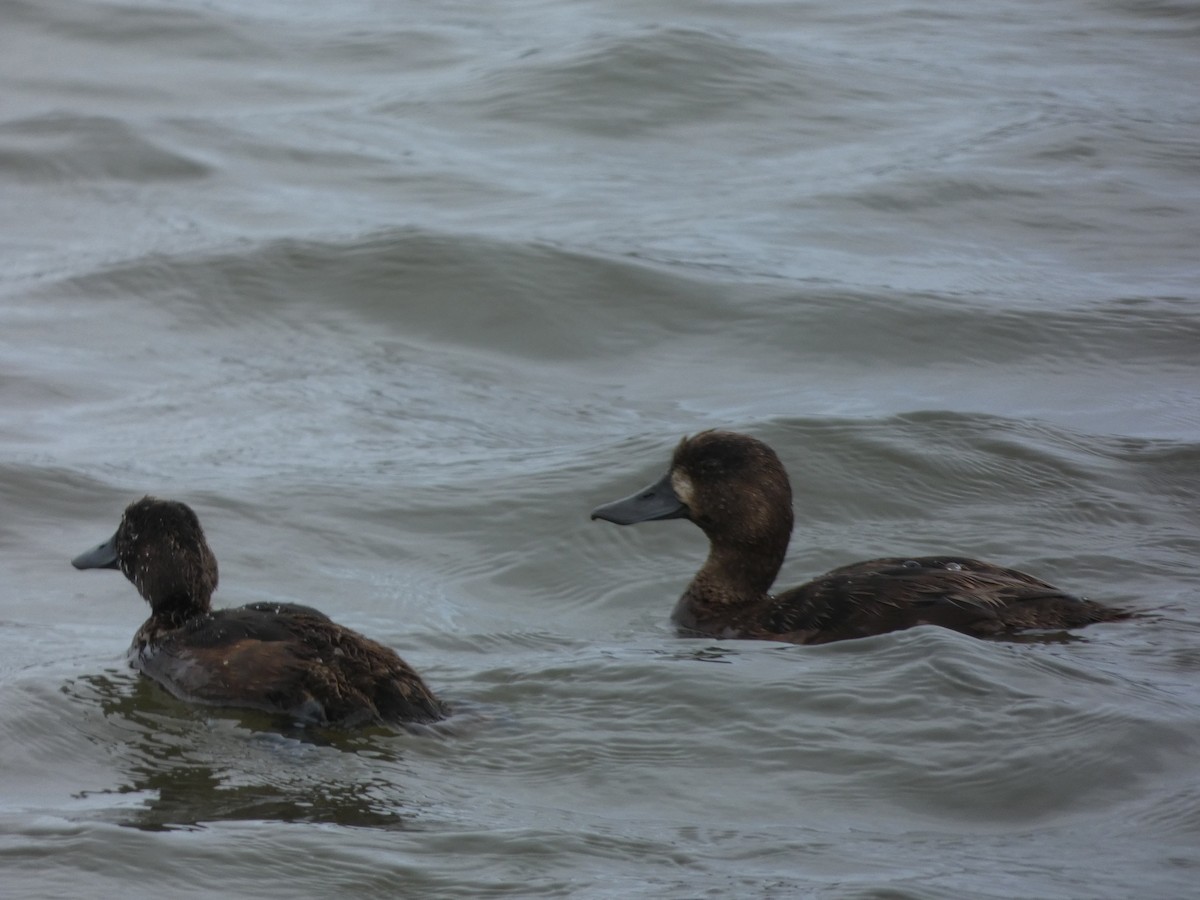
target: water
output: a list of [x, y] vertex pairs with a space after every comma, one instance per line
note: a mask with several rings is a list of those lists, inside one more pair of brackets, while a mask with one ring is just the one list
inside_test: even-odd
[[[6, 896], [447, 896], [978, 898], [1182, 897], [1194, 893], [1200, 857], [1200, 379], [1200, 213], [1200, 11], [1181, 2], [957, 4], [687, 3], [336, 4], [41, 0], [3, 3], [0, 110], [0, 496], [5, 588], [0, 594], [0, 892]], [[704, 551], [701, 533], [681, 521], [621, 529], [587, 520], [587, 511], [660, 475], [680, 435], [715, 426], [750, 431], [775, 446], [794, 478], [798, 526], [781, 585], [870, 555], [957, 552], [1023, 568], [1078, 592], [1149, 615], [1055, 639], [992, 644], [931, 628], [820, 647], [676, 639], [666, 616]], [[124, 505], [147, 491], [184, 500], [197, 509], [221, 564], [220, 605], [279, 599], [309, 603], [397, 648], [460, 713], [443, 735], [293, 733], [262, 717], [187, 707], [132, 675], [122, 655], [146, 608], [118, 574], [72, 571], [67, 559], [110, 534]]]

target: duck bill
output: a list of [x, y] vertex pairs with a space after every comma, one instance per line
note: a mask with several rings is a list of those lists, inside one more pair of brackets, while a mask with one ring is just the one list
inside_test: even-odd
[[71, 559], [71, 564], [78, 569], [101, 568], [118, 569], [118, 557], [116, 547], [116, 534], [108, 541]]
[[628, 497], [598, 507], [591, 512], [591, 519], [600, 519], [623, 525], [647, 521], [689, 517], [688, 507], [677, 497], [671, 483], [670, 472], [652, 485], [636, 492]]

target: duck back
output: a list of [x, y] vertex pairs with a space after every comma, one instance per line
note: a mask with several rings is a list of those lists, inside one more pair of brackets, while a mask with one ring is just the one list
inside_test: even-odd
[[432, 722], [444, 717], [446, 711], [414, 670], [389, 648], [334, 622], [314, 609], [296, 604], [257, 604], [216, 611], [191, 619], [177, 627], [150, 619], [135, 636], [130, 658], [135, 667], [181, 699], [213, 705], [245, 707], [283, 714], [306, 723], [354, 726], [373, 723]]
[[964, 557], [941, 556], [933, 557], [875, 559], [840, 567], [766, 601], [748, 626], [748, 631], [801, 643], [822, 643], [877, 634], [924, 625], [936, 625], [979, 637], [995, 637], [1033, 629], [1068, 629], [1099, 622], [1129, 618], [1128, 612], [1107, 607], [1066, 592], [1027, 573]]

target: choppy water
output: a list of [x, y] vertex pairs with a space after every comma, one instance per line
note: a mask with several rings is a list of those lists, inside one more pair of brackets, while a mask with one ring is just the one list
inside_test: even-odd
[[[1189, 3], [603, 3], [268, 3], [30, 0], [0, 3], [0, 241], [0, 554], [0, 892], [6, 896], [460, 896], [961, 898], [1191, 896], [1200, 874], [1200, 261], [1200, 9]], [[678, 436], [714, 425], [749, 431], [775, 445], [793, 475], [799, 524], [783, 583], [870, 555], [956, 551], [1027, 569], [1081, 593], [1153, 614], [1080, 632], [1078, 641], [983, 642], [933, 628], [814, 648], [674, 638], [666, 615], [704, 551], [701, 533], [682, 522], [623, 529], [587, 521], [588, 510], [659, 475]], [[308, 602], [394, 646], [463, 712], [447, 736], [286, 734], [264, 719], [186, 707], [131, 675], [122, 655], [146, 608], [119, 575], [72, 571], [68, 558], [111, 532], [125, 503], [149, 491], [194, 505], [222, 565], [221, 604], [277, 599]]]

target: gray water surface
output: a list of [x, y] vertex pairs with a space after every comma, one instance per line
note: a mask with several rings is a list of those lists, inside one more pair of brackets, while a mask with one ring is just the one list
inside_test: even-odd
[[[0, 288], [0, 895], [18, 897], [476, 897], [1177, 898], [1194, 895], [1200, 858], [1200, 212], [1200, 10], [1188, 3], [571, 3], [348, 3], [34, 0], [1, 4]], [[683, 521], [621, 529], [588, 520], [588, 511], [659, 476], [680, 436], [714, 426], [748, 431], [774, 445], [792, 475], [798, 524], [780, 586], [869, 556], [955, 552], [1018, 567], [1143, 618], [1015, 642], [984, 642], [932, 627], [820, 647], [676, 638], [666, 617], [705, 550], [702, 533]], [[128, 670], [123, 653], [147, 608], [118, 573], [74, 572], [67, 560], [111, 533], [125, 504], [151, 492], [195, 507], [222, 567], [219, 606], [273, 599], [308, 603], [396, 648], [459, 713], [435, 734], [303, 732], [261, 716], [186, 706]]]

